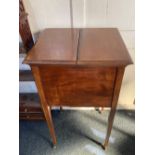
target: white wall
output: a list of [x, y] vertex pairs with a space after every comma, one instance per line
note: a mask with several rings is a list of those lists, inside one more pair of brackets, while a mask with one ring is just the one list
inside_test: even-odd
[[[73, 23], [74, 27], [117, 27], [120, 31], [126, 45], [134, 61], [134, 33], [134, 0], [72, 0], [73, 8]], [[71, 27], [70, 14], [70, 0], [23, 0], [28, 15], [30, 27], [35, 39], [37, 38], [39, 32], [46, 28], [51, 27]], [[134, 65], [127, 67], [123, 81], [123, 84], [119, 100], [119, 104], [126, 107], [132, 107], [134, 98], [134, 85], [135, 87], [134, 78]], [[21, 87], [22, 92], [24, 87]]]

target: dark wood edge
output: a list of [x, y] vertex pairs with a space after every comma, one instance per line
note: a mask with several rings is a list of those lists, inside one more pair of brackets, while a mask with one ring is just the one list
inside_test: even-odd
[[35, 65], [33, 64], [38, 65], [50, 64], [57, 65], [66, 65], [64, 64], [69, 65], [76, 64], [76, 61], [59, 61], [51, 60], [53, 61], [49, 60], [43, 60], [35, 61], [27, 60], [27, 56], [26, 56], [23, 62], [24, 64]]
[[105, 67], [122, 67], [130, 65], [134, 64], [132, 63], [131, 63], [124, 61], [111, 61], [104, 63], [101, 61], [96, 61], [92, 62], [91, 60], [91, 62], [87, 61], [78, 61], [80, 62], [72, 61], [52, 61], [54, 60], [50, 61], [48, 60], [32, 61], [26, 60], [26, 57], [25, 60], [23, 62], [24, 64], [28, 64], [33, 66], [34, 64], [34, 66], [43, 65], [62, 66], [60, 65], [67, 66], [76, 66], [91, 67], [100, 67], [98, 66]]
[[116, 109], [116, 108], [119, 96], [120, 91], [123, 78], [125, 69], [125, 67], [119, 67], [115, 70], [117, 70], [116, 73], [115, 82], [113, 90], [112, 105], [112, 110], [113, 108]]

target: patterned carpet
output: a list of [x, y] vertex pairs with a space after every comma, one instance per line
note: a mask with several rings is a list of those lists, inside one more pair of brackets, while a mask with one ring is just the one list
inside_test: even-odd
[[134, 110], [118, 110], [115, 118], [113, 128], [110, 139], [109, 145], [106, 150], [103, 150], [99, 144], [104, 142], [105, 137], [107, 124], [107, 120], [109, 112], [110, 111], [106, 110], [101, 114], [94, 110], [64, 110], [60, 112], [56, 110], [53, 112], [53, 116], [55, 128], [57, 139], [57, 144], [56, 148], [53, 148], [46, 122], [44, 121], [20, 121], [19, 125], [20, 127], [19, 141], [20, 143], [20, 155], [134, 155], [135, 153], [135, 114]]

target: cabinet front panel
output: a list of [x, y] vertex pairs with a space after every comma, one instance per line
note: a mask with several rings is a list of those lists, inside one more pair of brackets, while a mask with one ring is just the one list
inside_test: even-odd
[[77, 67], [79, 66], [74, 67], [64, 66], [66, 67], [57, 66], [59, 67], [48, 66], [44, 65], [39, 67], [43, 87], [48, 104], [50, 105], [77, 106], [82, 106], [87, 107], [91, 106], [98, 107], [98, 106], [109, 107], [111, 106], [112, 95], [113, 91], [116, 69], [114, 68], [92, 67]]

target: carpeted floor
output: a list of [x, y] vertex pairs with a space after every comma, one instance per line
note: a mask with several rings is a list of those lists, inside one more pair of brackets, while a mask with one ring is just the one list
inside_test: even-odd
[[135, 115], [134, 110], [119, 110], [117, 111], [110, 139], [109, 145], [106, 150], [106, 151], [102, 149], [99, 143], [103, 143], [105, 136], [107, 124], [107, 120], [109, 112], [110, 111], [106, 110], [101, 114], [94, 110], [89, 110], [87, 111], [83, 110], [79, 111], [71, 110], [65, 110], [61, 112], [57, 111], [53, 111], [54, 122], [57, 139], [57, 144], [56, 149], [52, 148], [52, 144], [46, 122], [42, 121], [20, 121], [20, 132], [19, 137], [20, 147], [19, 145], [20, 151], [20, 155], [135, 155], [135, 135], [134, 137], [135, 130]]

